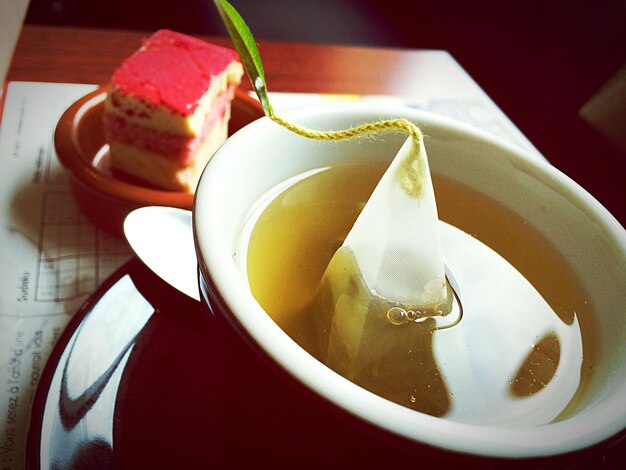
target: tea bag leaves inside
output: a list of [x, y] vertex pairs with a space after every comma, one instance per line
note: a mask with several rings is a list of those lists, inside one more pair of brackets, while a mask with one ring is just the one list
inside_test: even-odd
[[445, 382], [439, 373], [438, 366], [433, 354], [433, 333], [437, 326], [432, 316], [418, 323], [392, 324], [387, 320], [387, 310], [397, 304], [373, 297], [356, 267], [355, 259], [349, 251], [341, 248], [334, 257], [326, 273], [309, 317], [314, 329], [318, 333], [317, 358], [341, 375], [368, 390], [392, 401], [415, 410], [437, 416], [444, 416], [450, 410], [450, 398]]

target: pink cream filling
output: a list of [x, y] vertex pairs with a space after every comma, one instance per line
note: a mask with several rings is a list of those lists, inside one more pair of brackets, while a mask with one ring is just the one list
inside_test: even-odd
[[129, 122], [120, 116], [109, 113], [104, 114], [104, 126], [108, 141], [115, 141], [138, 148], [143, 151], [159, 154], [167, 158], [178, 161], [181, 166], [189, 166], [196, 152], [215, 125], [219, 124], [225, 117], [226, 112], [234, 95], [234, 86], [230, 86], [227, 90], [216, 97], [210, 112], [204, 122], [201, 134], [196, 137], [165, 132], [154, 129], [147, 128], [135, 123]]

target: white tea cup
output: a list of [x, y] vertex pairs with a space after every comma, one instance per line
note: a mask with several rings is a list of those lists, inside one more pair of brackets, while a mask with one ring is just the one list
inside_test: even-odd
[[203, 301], [215, 315], [222, 318], [247, 341], [239, 346], [251, 347], [305, 392], [311, 392], [324, 403], [344, 412], [356, 423], [366, 423], [390, 436], [400, 436], [410, 442], [481, 457], [528, 458], [555, 456], [587, 448], [617, 435], [626, 428], [626, 324], [626, 230], [593, 197], [557, 169], [516, 147], [474, 128], [415, 110], [353, 103], [324, 105], [291, 111], [284, 116], [302, 126], [323, 130], [335, 130], [387, 118], [406, 118], [416, 123], [423, 132], [432, 172], [449, 177], [498, 201], [518, 215], [527, 219], [555, 246], [571, 266], [587, 292], [596, 316], [593, 320], [598, 345], [592, 372], [582, 393], [567, 418], [539, 426], [476, 425], [435, 417], [414, 411], [384, 399], [352, 383], [313, 358], [275, 324], [252, 295], [239, 259], [246, 254], [234, 254], [247, 234], [246, 221], [252, 209], [269, 189], [294, 176], [312, 169], [344, 162], [389, 162], [405, 138], [402, 134], [387, 134], [362, 142], [322, 142], [308, 140], [293, 134], [264, 117], [234, 134], [218, 151], [209, 163], [198, 186], [193, 215], [194, 234], [199, 263], [199, 280]]

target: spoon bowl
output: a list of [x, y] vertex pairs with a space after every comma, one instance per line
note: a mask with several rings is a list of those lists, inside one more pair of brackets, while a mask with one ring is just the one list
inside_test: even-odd
[[135, 253], [142, 262], [163, 280], [184, 294], [198, 301], [200, 300], [197, 282], [197, 260], [194, 246], [191, 211], [177, 208], [161, 206], [146, 206], [135, 210], [129, 213], [124, 222], [124, 233], [128, 242]]

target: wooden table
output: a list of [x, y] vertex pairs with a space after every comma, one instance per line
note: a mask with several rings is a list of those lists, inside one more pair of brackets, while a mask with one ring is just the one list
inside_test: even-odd
[[[388, 94], [409, 96], [417, 92], [419, 84], [408, 79], [412, 70], [423, 69], [423, 60], [417, 52], [410, 50], [264, 42], [259, 46], [263, 61], [269, 89], [275, 91], [334, 93]], [[132, 53], [149, 33], [110, 30], [46, 27], [25, 25], [17, 45], [12, 64], [8, 76], [9, 81], [16, 80], [103, 84], [107, 82], [115, 68]], [[204, 37], [204, 39], [223, 45], [229, 45], [230, 41], [224, 38]], [[385, 72], [385, 79], [381, 81], [381, 71]], [[243, 86], [251, 89], [247, 81]], [[445, 52], [432, 51], [436, 54]]]

